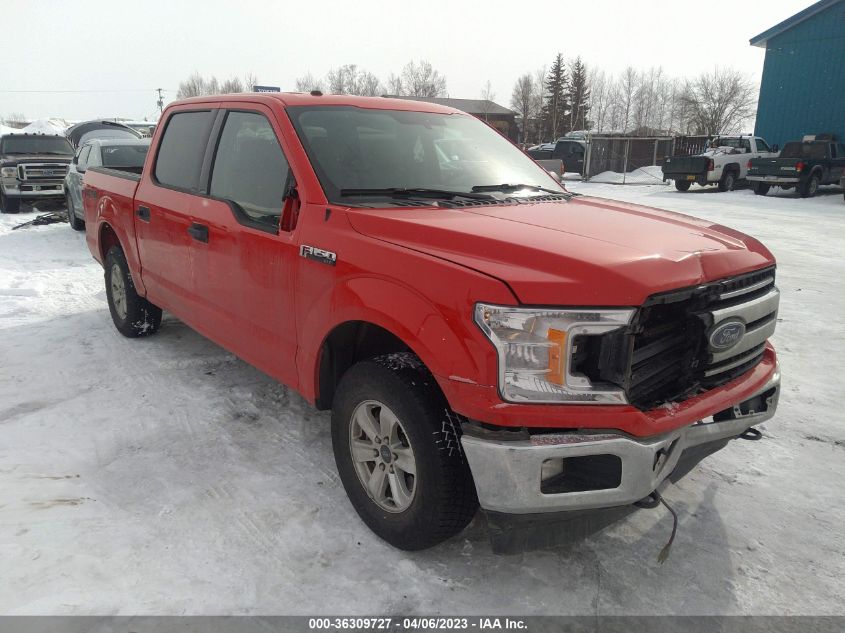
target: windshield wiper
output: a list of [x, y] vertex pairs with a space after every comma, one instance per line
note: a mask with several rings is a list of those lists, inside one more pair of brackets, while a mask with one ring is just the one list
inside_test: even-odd
[[341, 189], [340, 195], [344, 197], [361, 196], [359, 197], [376, 196], [399, 197], [413, 197], [446, 198], [451, 199], [457, 197], [482, 200], [491, 200], [493, 196], [477, 193], [427, 188], [364, 188], [356, 189]]
[[522, 184], [506, 184], [490, 185], [476, 185], [471, 188], [473, 192], [512, 192], [524, 189], [527, 189], [533, 191], [541, 191], [547, 193], [559, 195], [566, 195], [566, 192], [554, 190], [534, 185]]

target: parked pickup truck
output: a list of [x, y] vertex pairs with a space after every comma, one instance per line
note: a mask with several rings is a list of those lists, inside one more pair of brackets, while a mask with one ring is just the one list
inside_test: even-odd
[[561, 177], [565, 171], [571, 173], [583, 173], [585, 155], [586, 151], [586, 142], [582, 140], [575, 140], [567, 138], [562, 138], [553, 143], [546, 143], [529, 149], [525, 152], [547, 171], [558, 173]]
[[[515, 146], [472, 116], [433, 103], [313, 93], [231, 95], [195, 98], [173, 103], [164, 111], [141, 174], [91, 166], [82, 180], [87, 244], [104, 267], [107, 302], [115, 327], [128, 338], [156, 333], [164, 310], [304, 396], [319, 409], [331, 409], [331, 438], [339, 476], [357, 513], [374, 532], [396, 547], [412, 550], [431, 546], [463, 530], [480, 506], [493, 517], [622, 508], [649, 497], [700, 459], [775, 414], [781, 377], [772, 344], [779, 301], [773, 256], [758, 240], [711, 222], [635, 205], [570, 194]], [[475, 151], [450, 157], [435, 149], [441, 139], [458, 139]]]
[[720, 136], [711, 140], [707, 151], [695, 156], [673, 156], [665, 159], [662, 168], [664, 181], [673, 180], [677, 191], [686, 192], [694, 182], [702, 186], [716, 184], [720, 191], [731, 191], [739, 181], [745, 178], [749, 159], [760, 157], [773, 157], [777, 155], [762, 138], [751, 136]]
[[820, 139], [809, 137], [804, 140], [786, 143], [779, 157], [775, 158], [760, 158], [748, 161], [748, 180], [752, 182], [755, 193], [766, 196], [771, 186], [776, 185], [788, 189], [795, 186], [801, 197], [812, 197], [818, 192], [819, 186], [829, 184], [838, 184], [845, 173], [845, 145], [830, 138]]
[[25, 200], [30, 203], [45, 200], [61, 200], [64, 196], [64, 187], [63, 183], [69, 163], [73, 156], [73, 148], [64, 136], [33, 134], [9, 134], [0, 136], [0, 209], [5, 213], [19, 213], [21, 200]]

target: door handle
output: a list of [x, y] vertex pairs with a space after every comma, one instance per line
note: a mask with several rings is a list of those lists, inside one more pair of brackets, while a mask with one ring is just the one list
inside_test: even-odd
[[209, 239], [209, 235], [208, 226], [201, 224], [193, 223], [188, 227], [187, 231], [192, 237], [194, 240], [206, 243], [208, 243]]
[[136, 212], [138, 218], [145, 222], [150, 222], [151, 217], [151, 213], [150, 209], [144, 206], [139, 206]]

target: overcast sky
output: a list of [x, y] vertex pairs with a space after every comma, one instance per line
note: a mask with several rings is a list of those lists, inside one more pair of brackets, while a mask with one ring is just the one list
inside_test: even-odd
[[617, 72], [629, 65], [639, 68], [661, 65], [669, 76], [691, 76], [718, 65], [733, 66], [759, 79], [765, 51], [749, 46], [748, 39], [808, 6], [811, 0], [657, 0], [525, 1], [397, 0], [309, 0], [275, 2], [252, 0], [149, 0], [127, 3], [116, 0], [0, 0], [4, 26], [0, 38], [3, 66], [0, 72], [0, 117], [19, 112], [31, 118], [55, 116], [76, 119], [117, 116], [139, 118], [155, 116], [156, 88], [165, 88], [165, 101], [173, 100], [180, 81], [194, 71], [223, 78], [253, 72], [261, 83], [293, 91], [295, 78], [309, 71], [320, 77], [331, 68], [352, 62], [384, 79], [411, 59], [426, 59], [447, 77], [449, 97], [477, 98], [489, 78], [499, 103], [508, 106], [513, 83], [520, 74], [549, 64], [559, 50], [568, 59], [580, 55], [589, 66]]

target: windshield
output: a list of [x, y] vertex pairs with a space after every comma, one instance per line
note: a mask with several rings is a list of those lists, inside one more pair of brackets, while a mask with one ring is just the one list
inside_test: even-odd
[[785, 145], [779, 157], [783, 158], [823, 159], [827, 157], [827, 147], [828, 143], [824, 142], [788, 142]]
[[102, 156], [103, 166], [113, 168], [139, 168], [143, 167], [144, 161], [149, 148], [149, 145], [123, 145], [121, 146], [103, 146], [101, 150]]
[[516, 147], [481, 121], [469, 115], [369, 109], [346, 106], [303, 107], [288, 107], [290, 117], [329, 200], [340, 201], [343, 192], [388, 189], [423, 190], [471, 193], [473, 188], [519, 184], [564, 193], [560, 185]]
[[37, 155], [38, 154], [51, 154], [73, 156], [73, 149], [69, 142], [65, 137], [57, 136], [41, 136], [33, 135], [31, 136], [7, 136], [0, 138], [0, 154], [4, 155], [19, 154]]

